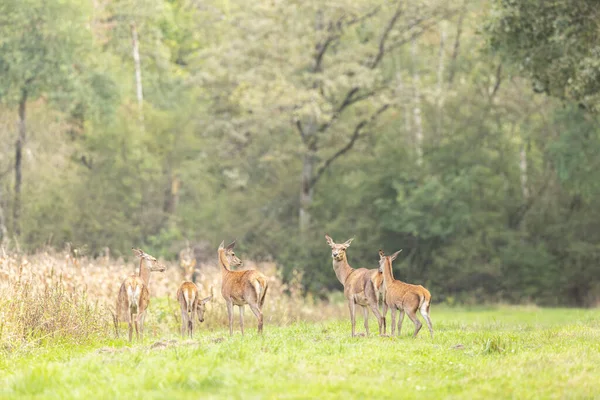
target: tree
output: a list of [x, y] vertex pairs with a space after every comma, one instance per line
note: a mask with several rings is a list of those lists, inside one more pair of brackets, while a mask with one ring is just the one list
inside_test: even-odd
[[[296, 135], [297, 146], [284, 150], [274, 147], [270, 152], [281, 151], [296, 153], [301, 160], [298, 221], [300, 232], [306, 232], [309, 227], [315, 187], [329, 168], [353, 148], [359, 139], [368, 136], [386, 111], [395, 104], [393, 76], [385, 67], [386, 57], [421, 35], [437, 23], [438, 19], [451, 14], [450, 7], [436, 1], [411, 4], [401, 1], [390, 4], [369, 1], [326, 4], [318, 2], [268, 3], [243, 7], [228, 22], [235, 38], [222, 45], [217, 65], [229, 64], [232, 68], [226, 75], [220, 70], [212, 70], [212, 79], [222, 87], [229, 87], [231, 107], [222, 116], [234, 121], [251, 135], [257, 135], [259, 126], [272, 136], [281, 133]], [[268, 126], [260, 126], [263, 120], [268, 120]], [[295, 142], [287, 140], [287, 146]]]
[[5, 0], [0, 5], [0, 100], [7, 105], [16, 106], [18, 114], [18, 129], [15, 150], [14, 170], [15, 174], [13, 210], [13, 234], [19, 237], [21, 230], [20, 225], [23, 151], [27, 138], [27, 103], [42, 97], [51, 100], [60, 98], [71, 88], [79, 73], [88, 31], [85, 24], [85, 15], [79, 1], [43, 2], [31, 0]]
[[504, 55], [529, 77], [536, 92], [543, 92], [562, 99], [575, 101], [583, 107], [600, 112], [600, 52], [597, 46], [600, 35], [600, 21], [597, 2], [593, 0], [556, 0], [543, 2], [536, 0], [515, 1], [511, 0], [496, 0], [486, 26], [490, 48]]

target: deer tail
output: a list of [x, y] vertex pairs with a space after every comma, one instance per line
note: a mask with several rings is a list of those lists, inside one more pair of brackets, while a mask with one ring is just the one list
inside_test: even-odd
[[268, 285], [266, 280], [264, 276], [260, 276], [255, 279], [254, 285], [257, 297], [258, 305], [262, 308], [267, 290], [268, 289]]
[[192, 311], [192, 307], [195, 300], [195, 293], [190, 290], [184, 290], [183, 294], [185, 302], [186, 302], [187, 311], [188, 315], [191, 315]]
[[142, 290], [142, 286], [138, 284], [135, 287], [131, 286], [127, 286], [127, 295], [129, 307], [130, 314], [137, 314], [138, 310], [139, 302]]

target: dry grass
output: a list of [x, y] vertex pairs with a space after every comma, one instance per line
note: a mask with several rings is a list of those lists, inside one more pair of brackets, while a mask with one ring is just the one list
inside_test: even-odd
[[[97, 258], [93, 259], [72, 257], [70, 252], [60, 253], [48, 251], [31, 255], [5, 254], [0, 259], [0, 345], [10, 348], [20, 343], [35, 343], [48, 338], [63, 338], [79, 342], [87, 339], [91, 336], [113, 336], [111, 313], [114, 307], [121, 282], [129, 275], [136, 272], [137, 263], [120, 259]], [[274, 263], [259, 263], [245, 262], [244, 268], [255, 268], [269, 276], [269, 286], [264, 311], [266, 325], [287, 325], [296, 321], [321, 321], [346, 314], [343, 306], [329, 302], [321, 302], [303, 294], [300, 287], [301, 274], [297, 273], [290, 284], [284, 283]], [[147, 323], [148, 328], [154, 335], [175, 334], [180, 321], [179, 308], [175, 296], [178, 287], [184, 279], [184, 270], [176, 263], [166, 262], [167, 270], [163, 273], [153, 273], [150, 282], [151, 301]], [[227, 325], [227, 316], [225, 304], [220, 294], [221, 274], [217, 266], [208, 264], [199, 266], [200, 276], [198, 283], [201, 296], [209, 296], [212, 287], [215, 297], [208, 307], [205, 323], [199, 329], [221, 329]], [[253, 314], [246, 312], [246, 325], [249, 330], [256, 324]]]

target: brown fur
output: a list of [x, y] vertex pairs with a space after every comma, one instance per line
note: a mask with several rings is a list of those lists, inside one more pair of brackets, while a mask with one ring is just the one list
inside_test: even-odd
[[240, 259], [236, 257], [233, 251], [235, 245], [235, 241], [225, 248], [223, 241], [218, 249], [218, 259], [220, 267], [222, 271], [222, 286], [221, 293], [226, 302], [229, 320], [230, 335], [233, 335], [233, 306], [238, 305], [240, 312], [240, 327], [243, 336], [244, 330], [243, 313], [245, 304], [248, 304], [258, 320], [258, 333], [262, 333], [263, 329], [263, 318], [262, 309], [268, 287], [267, 277], [260, 272], [255, 270], [233, 271], [229, 268], [232, 264], [238, 266], [242, 263]]
[[383, 277], [378, 269], [365, 269], [367, 268], [353, 269], [347, 262], [346, 250], [349, 246], [352, 240], [351, 239], [342, 244], [337, 244], [327, 235], [325, 235], [327, 242], [332, 249], [333, 268], [339, 281], [344, 287], [344, 294], [348, 302], [352, 326], [352, 336], [355, 336], [355, 311], [356, 303], [363, 308], [364, 324], [367, 336], [369, 334], [368, 323], [368, 310], [367, 306], [371, 308], [378, 321], [380, 335], [385, 334], [386, 328], [385, 316], [387, 312], [387, 307], [384, 301], [383, 306], [383, 316], [379, 310], [379, 295], [384, 294]]
[[405, 312], [415, 325], [414, 337], [416, 337], [422, 325], [416, 314], [419, 310], [427, 324], [432, 338], [433, 338], [433, 330], [429, 312], [431, 297], [430, 293], [427, 289], [420, 285], [408, 284], [393, 278], [392, 261], [396, 259], [401, 250], [390, 256], [385, 256], [382, 250], [380, 250], [380, 269], [383, 274], [386, 291], [385, 301], [390, 309], [392, 317], [392, 335], [394, 335], [396, 310], [400, 310], [398, 325], [398, 334], [399, 336]]
[[182, 321], [181, 334], [184, 338], [186, 331], [191, 339], [195, 326], [194, 311], [197, 315], [197, 318], [200, 323], [204, 322], [204, 315], [206, 308], [206, 303], [211, 300], [213, 296], [212, 294], [204, 299], [200, 299], [197, 286], [192, 282], [186, 281], [181, 284], [177, 292], [177, 299], [180, 305]]
[[137, 339], [143, 339], [144, 320], [150, 300], [149, 290], [148, 288], [151, 272], [158, 271], [163, 272], [166, 268], [153, 257], [145, 253], [139, 249], [132, 249], [136, 255], [140, 258], [139, 275], [131, 275], [124, 280], [120, 288], [117, 301], [116, 312], [116, 324], [120, 321], [124, 321], [128, 322], [129, 328], [129, 341], [132, 341], [133, 326], [135, 328]]

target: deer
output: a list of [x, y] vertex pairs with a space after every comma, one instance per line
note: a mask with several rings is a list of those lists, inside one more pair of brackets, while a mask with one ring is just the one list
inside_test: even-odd
[[190, 338], [192, 338], [195, 327], [194, 311], [197, 315], [197, 318], [200, 323], [204, 322], [204, 314], [206, 310], [206, 304], [213, 298], [212, 287], [211, 288], [211, 295], [203, 299], [199, 299], [199, 293], [196, 284], [190, 281], [185, 281], [180, 286], [177, 292], [177, 299], [180, 305], [182, 319], [181, 334], [184, 338], [187, 331]]
[[385, 301], [391, 312], [392, 322], [392, 336], [394, 335], [395, 325], [396, 310], [399, 310], [398, 331], [398, 337], [400, 334], [405, 312], [415, 325], [414, 337], [416, 337], [423, 325], [417, 317], [417, 311], [420, 311], [427, 324], [432, 340], [433, 338], [433, 332], [432, 323], [429, 314], [431, 299], [431, 294], [427, 289], [420, 285], [409, 284], [393, 278], [392, 263], [395, 260], [402, 250], [397, 251], [390, 256], [386, 256], [382, 250], [379, 250], [380, 261], [379, 264], [379, 269], [383, 276], [386, 293], [385, 297]]
[[325, 235], [326, 241], [332, 250], [333, 268], [336, 275], [339, 281], [344, 287], [344, 295], [347, 300], [350, 313], [352, 328], [352, 337], [356, 336], [355, 325], [356, 320], [355, 316], [357, 304], [362, 307], [364, 318], [364, 325], [367, 337], [369, 334], [368, 321], [369, 311], [367, 307], [370, 307], [378, 322], [380, 335], [385, 335], [386, 329], [386, 325], [385, 316], [387, 312], [387, 305], [383, 301], [383, 316], [379, 309], [379, 301], [380, 295], [384, 296], [383, 276], [378, 269], [368, 269], [364, 268], [354, 269], [349, 265], [347, 258], [346, 251], [354, 239], [350, 239], [343, 243], [339, 244], [335, 243], [330, 236]]
[[131, 275], [124, 280], [120, 288], [117, 301], [115, 321], [116, 332], [118, 338], [118, 321], [127, 321], [129, 326], [129, 343], [132, 339], [133, 327], [135, 327], [136, 335], [136, 339], [143, 341], [144, 320], [150, 300], [149, 289], [150, 276], [152, 272], [164, 272], [166, 268], [152, 256], [139, 249], [131, 248], [135, 255], [140, 258], [140, 262], [138, 275]]
[[262, 334], [263, 330], [263, 316], [262, 309], [268, 288], [268, 282], [266, 276], [257, 270], [253, 270], [231, 271], [231, 265], [238, 266], [242, 265], [242, 261], [235, 255], [234, 249], [236, 243], [235, 240], [225, 248], [223, 240], [218, 248], [218, 260], [222, 274], [222, 284], [221, 293], [226, 302], [228, 314], [230, 336], [233, 336], [233, 306], [238, 305], [240, 314], [240, 325], [242, 336], [244, 333], [244, 306], [248, 304], [258, 321], [258, 334]]

